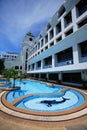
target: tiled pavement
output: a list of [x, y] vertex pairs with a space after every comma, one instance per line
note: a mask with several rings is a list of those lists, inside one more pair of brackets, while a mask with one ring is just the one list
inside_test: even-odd
[[0, 112], [0, 130], [87, 130], [87, 116], [83, 117], [79, 119], [74, 120], [65, 122], [40, 122], [34, 121], [24, 120], [12, 117], [4, 114], [5, 113]]

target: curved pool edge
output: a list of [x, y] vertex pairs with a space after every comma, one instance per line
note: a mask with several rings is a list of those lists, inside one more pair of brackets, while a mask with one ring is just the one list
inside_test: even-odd
[[14, 107], [11, 103], [7, 103], [6, 98], [6, 94], [7, 92], [5, 91], [1, 93], [0, 94], [1, 99], [0, 104], [1, 111], [10, 115], [15, 116], [16, 114], [16, 117], [28, 120], [32, 120], [43, 121], [52, 121], [54, 122], [57, 121], [55, 122], [60, 121], [64, 121], [71, 120], [81, 117], [85, 115], [87, 115], [87, 93], [84, 92], [80, 90], [81, 91], [77, 90], [84, 95], [85, 99], [85, 100], [84, 104], [77, 108], [70, 110], [69, 110], [62, 112], [52, 112], [50, 113], [46, 112], [42, 113], [44, 112], [39, 112], [29, 111]]

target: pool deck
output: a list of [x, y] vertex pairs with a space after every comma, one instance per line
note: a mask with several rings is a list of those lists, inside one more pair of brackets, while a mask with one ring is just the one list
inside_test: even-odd
[[[9, 115], [9, 111], [8, 114], [2, 111], [1, 109], [2, 109], [0, 105], [0, 130], [47, 130], [45, 129], [50, 130], [87, 130], [87, 106], [86, 109], [86, 114], [78, 118], [78, 113], [74, 112], [76, 113], [74, 113], [77, 118], [69, 120], [62, 121], [52, 122], [49, 121], [49, 122], [36, 121], [28, 120], [16, 117], [16, 114], [15, 116]], [[87, 90], [83, 90], [86, 94], [87, 94]], [[86, 97], [86, 105], [87, 103], [87, 95]], [[1, 93], [3, 91], [1, 90], [0, 90]], [[73, 114], [69, 115], [72, 116], [72, 115]], [[68, 88], [70, 88], [69, 86]]]

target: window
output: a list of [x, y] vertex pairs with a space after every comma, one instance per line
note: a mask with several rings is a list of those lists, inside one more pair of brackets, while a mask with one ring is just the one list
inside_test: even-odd
[[41, 43], [41, 47], [44, 45], [43, 40], [42, 38]]
[[54, 42], [51, 42], [50, 45], [50, 47], [54, 45]]
[[48, 41], [48, 35], [46, 35], [45, 38], [45, 45]]
[[42, 73], [44, 74], [41, 74], [41, 78], [45, 80], [46, 80], [46, 74]]
[[42, 35], [40, 33], [39, 39], [43, 38], [42, 37]]
[[65, 7], [63, 6], [62, 5], [58, 12], [58, 18], [62, 16], [63, 15], [65, 11]]
[[58, 62], [62, 62], [66, 61], [71, 60], [73, 59], [72, 48], [69, 48], [67, 49], [57, 53], [56, 56], [56, 61]]
[[50, 74], [49, 75], [49, 80], [59, 81], [58, 80], [58, 74], [54, 73]]
[[61, 31], [61, 22], [59, 22], [56, 26], [56, 34], [60, 33]]
[[19, 69], [19, 66], [15, 66], [15, 69]]
[[20, 70], [22, 70], [22, 66], [20, 66]]
[[49, 23], [48, 22], [47, 29], [48, 31], [51, 27], [51, 24]]
[[86, 23], [87, 25], [87, 18], [83, 20], [79, 23], [78, 24], [78, 28], [79, 28], [85, 25]]
[[44, 59], [44, 66], [48, 66], [52, 65], [52, 56], [50, 56]]
[[38, 51], [40, 48], [40, 43], [38, 43]]
[[28, 52], [26, 50], [26, 60], [28, 57]]
[[64, 24], [66, 28], [72, 21], [72, 19], [71, 12], [69, 12], [64, 18]]
[[48, 48], [48, 46], [46, 46], [45, 49], [46, 51]]
[[62, 76], [63, 82], [78, 83], [81, 83], [81, 73], [79, 72], [77, 73], [63, 73]]
[[37, 55], [41, 54], [40, 53], [39, 51]]
[[54, 37], [54, 33], [53, 28], [50, 32], [50, 40]]
[[32, 41], [34, 39], [30, 38], [29, 37], [29, 41]]
[[32, 70], [34, 70], [34, 68], [35, 64], [32, 64]]
[[43, 48], [41, 51], [42, 54], [43, 50]]
[[76, 5], [77, 13], [77, 17], [78, 17], [84, 13], [86, 10], [87, 12], [87, 0], [80, 0], [80, 2]]
[[73, 34], [73, 29], [68, 30], [65, 34], [65, 37], [71, 34], [72, 32]]
[[37, 69], [41, 67], [41, 61], [38, 61], [37, 64]]
[[87, 41], [85, 41], [79, 44], [80, 45], [81, 55], [83, 57], [87, 57]]
[[56, 43], [62, 40], [62, 36], [61, 36], [56, 39]]

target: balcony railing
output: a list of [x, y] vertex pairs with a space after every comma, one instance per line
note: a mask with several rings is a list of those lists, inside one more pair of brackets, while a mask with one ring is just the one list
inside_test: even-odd
[[45, 65], [44, 64], [43, 69], [50, 68], [53, 66], [51, 65]]
[[69, 59], [64, 61], [58, 62], [56, 62], [55, 65], [56, 67], [60, 66], [69, 65], [73, 64], [73, 59]]
[[36, 70], [40, 70], [41, 68], [42, 67], [37, 67]]
[[79, 62], [87, 62], [87, 54], [83, 55], [79, 57]]

